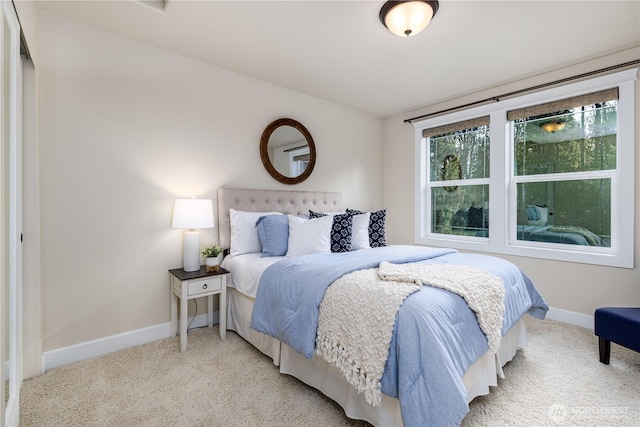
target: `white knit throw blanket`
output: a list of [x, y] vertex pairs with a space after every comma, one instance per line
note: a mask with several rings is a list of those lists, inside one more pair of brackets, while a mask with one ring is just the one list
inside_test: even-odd
[[382, 280], [377, 273], [377, 267], [353, 272], [342, 277], [334, 282], [327, 290], [320, 306], [316, 343], [316, 352], [329, 363], [337, 367], [345, 377], [360, 393], [364, 392], [366, 401], [373, 406], [379, 406], [381, 399], [381, 379], [383, 375], [393, 331], [396, 314], [401, 304], [408, 295], [421, 289], [422, 285], [411, 282], [398, 282]]
[[334, 282], [327, 290], [320, 307], [315, 351], [328, 362], [338, 368], [350, 384], [356, 387], [359, 393], [364, 392], [366, 402], [377, 407], [381, 400], [381, 381], [387, 358], [397, 312], [404, 299], [421, 288], [423, 283], [446, 289], [461, 296], [475, 313], [481, 328], [487, 337], [490, 349], [495, 353], [500, 345], [502, 321], [504, 310], [504, 286], [500, 279], [481, 269], [466, 266], [443, 264], [391, 264], [383, 261], [378, 268], [356, 271], [346, 275]]
[[441, 288], [461, 296], [476, 316], [479, 326], [487, 338], [490, 351], [494, 353], [499, 349], [501, 340], [501, 333], [504, 316], [504, 303], [505, 291], [503, 281], [499, 278], [485, 270], [475, 267], [460, 265], [428, 263], [393, 264], [383, 261], [379, 266], [378, 274], [386, 280], [419, 283]]

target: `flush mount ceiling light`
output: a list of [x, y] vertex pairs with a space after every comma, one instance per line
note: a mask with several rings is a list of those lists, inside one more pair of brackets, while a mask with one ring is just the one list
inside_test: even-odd
[[387, 1], [381, 8], [379, 16], [381, 22], [394, 34], [402, 37], [406, 37], [414, 35], [425, 29], [438, 10], [439, 6], [439, 1], [409, 0], [407, 1]]
[[554, 133], [561, 130], [565, 128], [566, 124], [566, 122], [554, 119], [553, 121], [543, 123], [540, 126], [543, 130], [550, 133]]

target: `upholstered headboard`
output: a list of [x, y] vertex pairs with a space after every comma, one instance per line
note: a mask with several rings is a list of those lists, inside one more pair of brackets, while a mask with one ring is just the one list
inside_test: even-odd
[[342, 193], [332, 192], [289, 191], [218, 188], [218, 207], [219, 244], [224, 248], [230, 248], [230, 218], [229, 209], [256, 212], [264, 212], [273, 211], [296, 215], [307, 214], [310, 209], [319, 212], [333, 212], [342, 210]]

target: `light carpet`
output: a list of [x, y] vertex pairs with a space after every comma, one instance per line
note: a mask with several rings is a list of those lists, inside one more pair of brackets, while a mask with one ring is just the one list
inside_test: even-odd
[[[173, 337], [63, 367], [52, 369], [43, 375], [24, 382], [21, 391], [20, 421], [22, 426], [337, 426], [367, 426], [365, 422], [347, 419], [340, 407], [320, 393], [289, 376], [280, 374], [271, 361], [233, 332], [228, 332], [226, 340], [220, 340], [215, 328], [190, 331], [187, 352], [179, 353], [179, 338]], [[612, 343], [611, 365], [604, 365], [598, 362], [597, 338], [589, 330], [548, 320], [540, 321], [527, 316], [529, 346], [504, 367], [506, 378], [486, 396], [477, 397], [470, 405], [470, 412], [463, 421], [462, 426], [636, 426], [640, 417], [640, 354]]]

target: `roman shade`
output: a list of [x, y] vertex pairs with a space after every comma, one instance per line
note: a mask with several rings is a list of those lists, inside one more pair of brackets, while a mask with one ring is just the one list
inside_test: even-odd
[[512, 121], [547, 114], [579, 107], [618, 99], [618, 87], [614, 88], [564, 99], [547, 103], [535, 105], [513, 110], [507, 112], [507, 120]]
[[490, 117], [488, 116], [481, 117], [445, 125], [432, 128], [424, 129], [422, 133], [423, 137], [431, 137], [445, 134], [457, 131], [475, 128], [483, 126], [489, 125], [490, 121]]

